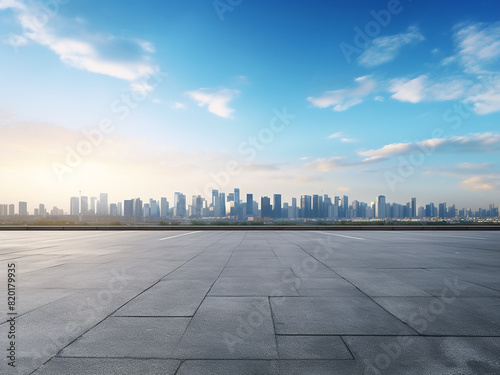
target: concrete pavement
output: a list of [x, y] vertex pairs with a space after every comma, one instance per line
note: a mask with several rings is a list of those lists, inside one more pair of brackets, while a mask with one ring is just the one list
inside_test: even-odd
[[0, 281], [0, 348], [8, 355], [10, 326], [7, 299], [7, 265], [14, 263], [16, 271], [15, 368], [5, 354], [0, 362], [0, 374], [93, 374], [460, 374], [498, 374], [500, 368], [500, 232], [461, 231], [457, 232], [353, 231], [339, 233], [328, 231], [252, 231], [192, 231], [0, 232]]

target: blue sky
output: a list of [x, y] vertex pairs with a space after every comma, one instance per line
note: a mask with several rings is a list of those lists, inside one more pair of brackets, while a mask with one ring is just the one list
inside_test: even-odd
[[2, 204], [24, 200], [67, 209], [70, 195], [108, 193], [112, 202], [139, 196], [145, 199], [166, 196], [171, 200], [175, 191], [205, 195], [212, 187], [229, 193], [235, 187], [257, 196], [282, 193], [285, 201], [303, 194], [349, 195], [353, 199], [370, 202], [383, 193], [389, 201], [405, 202], [415, 195], [419, 204], [444, 201], [471, 208], [499, 202], [500, 176], [498, 161], [500, 145], [500, 3], [493, 1], [458, 2], [446, 1], [196, 1], [162, 1], [0, 0], [0, 167]]

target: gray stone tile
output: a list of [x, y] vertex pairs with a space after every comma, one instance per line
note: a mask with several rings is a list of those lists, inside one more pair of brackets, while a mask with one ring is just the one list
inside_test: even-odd
[[182, 363], [176, 375], [241, 375], [279, 375], [279, 367], [277, 361], [269, 360], [187, 360]]
[[179, 360], [136, 359], [81, 358], [65, 358], [55, 357], [38, 370], [33, 373], [33, 375], [53, 375], [57, 374], [86, 375], [142, 375], [146, 374], [151, 375], [174, 375], [180, 364]]
[[453, 298], [453, 294], [448, 294], [444, 299], [433, 297], [383, 297], [374, 299], [388, 311], [406, 323], [421, 334], [432, 335], [448, 335], [489, 336], [493, 335], [500, 336], [500, 302], [500, 298], [484, 297], [473, 298], [467, 297]]
[[226, 277], [220, 277], [215, 283], [209, 293], [210, 296], [299, 296], [294, 286], [295, 278], [290, 272], [289, 276], [267, 277], [242, 278]]
[[304, 335], [317, 334], [339, 335], [352, 334], [390, 335], [395, 334], [417, 334], [399, 320], [395, 318], [367, 297], [271, 297], [271, 304], [277, 334], [300, 334]]
[[366, 294], [370, 296], [430, 296], [428, 293], [400, 279], [392, 277], [380, 270], [366, 269], [336, 269], [336, 272], [353, 284]]
[[306, 336], [294, 335], [292, 336], [277, 336], [278, 351], [280, 359], [314, 359], [318, 360], [335, 359], [354, 359], [340, 336]]
[[203, 280], [191, 280], [165, 279], [120, 308], [114, 315], [117, 316], [192, 316], [202, 301], [209, 289], [211, 284]]
[[273, 325], [268, 299], [256, 297], [206, 297], [202, 304], [193, 318], [179, 344], [176, 354], [176, 358], [194, 359], [277, 359], [277, 351]]
[[178, 343], [190, 320], [189, 318], [180, 318], [174, 317], [168, 318], [109, 317], [67, 347], [61, 353], [61, 357], [123, 357], [146, 358], [176, 358], [174, 354]]
[[362, 337], [348, 336], [344, 338], [359, 364], [363, 367], [363, 374], [382, 374], [395, 375], [406, 374], [410, 375], [433, 374], [488, 374], [492, 375], [500, 373], [500, 362], [498, 354], [500, 350], [500, 338], [444, 337], [372, 337], [368, 336]]
[[351, 375], [367, 375], [369, 374], [364, 374], [363, 369], [356, 361], [352, 360], [281, 360], [279, 363], [279, 375], [286, 375], [343, 375], [347, 374]]

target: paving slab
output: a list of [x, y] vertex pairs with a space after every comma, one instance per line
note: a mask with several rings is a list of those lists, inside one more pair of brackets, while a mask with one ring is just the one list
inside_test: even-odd
[[118, 359], [114, 358], [66, 358], [54, 357], [49, 362], [33, 373], [33, 375], [51, 375], [55, 374], [88, 375], [174, 375], [176, 372], [181, 362], [178, 360], [137, 359], [122, 358]]
[[276, 332], [280, 334], [319, 334], [342, 335], [349, 333], [354, 334], [374, 335], [378, 334], [382, 335], [401, 334], [417, 334], [400, 320], [394, 317], [368, 297], [271, 297], [271, 305], [275, 322]]
[[277, 359], [277, 350], [275, 334], [268, 298], [260, 297], [206, 297], [202, 304], [191, 321], [177, 348], [176, 358], [217, 359]]
[[[409, 374], [499, 374], [500, 330], [500, 232], [459, 232], [351, 231], [347, 232], [303, 231], [141, 231], [59, 232], [0, 232], [0, 263], [15, 262], [20, 267], [17, 282], [16, 369], [8, 367], [6, 355], [0, 359], [1, 375], [116, 374]], [[0, 304], [0, 347], [5, 347], [8, 328], [6, 304]], [[5, 300], [7, 290], [0, 288], [0, 299]]]
[[145, 317], [111, 317], [106, 319], [69, 345], [59, 354], [63, 357], [97, 357], [150, 358], [176, 358], [174, 354], [178, 343], [189, 323], [190, 318], [171, 317], [167, 318]]

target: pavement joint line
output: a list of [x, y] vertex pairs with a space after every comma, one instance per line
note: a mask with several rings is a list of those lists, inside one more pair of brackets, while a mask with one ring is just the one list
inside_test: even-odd
[[474, 239], [487, 240], [487, 238], [476, 237], [466, 236], [455, 236], [439, 234], [430, 234], [426, 233], [425, 236], [439, 238], [443, 237], [454, 238], [461, 238]]
[[311, 231], [313, 232], [320, 233], [328, 235], [337, 236], [347, 238], [360, 240], [364, 240], [364, 238], [350, 236], [337, 234], [324, 232], [318, 231]]
[[165, 240], [177, 237], [188, 235], [196, 233], [198, 233], [201, 231], [192, 231], [194, 232], [190, 232], [186, 233], [173, 236], [162, 238], [158, 239], [161, 241], [161, 240]]
[[[109, 232], [101, 233], [94, 235], [88, 236], [72, 237], [68, 237], [60, 239], [54, 239], [39, 241], [40, 243], [49, 242], [53, 242], [69, 240], [81, 239], [85, 239], [94, 238], [99, 237], [97, 238], [108, 236], [114, 233], [128, 233], [124, 231], [125, 232]], [[22, 245], [24, 244], [19, 244]]]
[[104, 321], [109, 318], [113, 318], [115, 313], [124, 306], [156, 285], [161, 282], [161, 280], [167, 276], [171, 273], [185, 265], [188, 262], [193, 259], [200, 254], [206, 250], [203, 250], [202, 252], [194, 256], [168, 273], [138, 294], [130, 299], [130, 300], [124, 303], [94, 325], [81, 334], [75, 338], [69, 343], [58, 351], [55, 355], [49, 358], [42, 364], [31, 373], [31, 374], [37, 371], [42, 367], [48, 363], [52, 358], [56, 357], [65, 358], [65, 357], [60, 355], [64, 350], [66, 348], [78, 340], [90, 331], [96, 327]]

